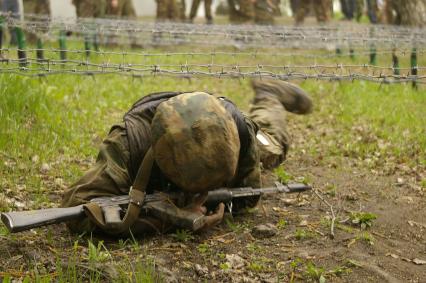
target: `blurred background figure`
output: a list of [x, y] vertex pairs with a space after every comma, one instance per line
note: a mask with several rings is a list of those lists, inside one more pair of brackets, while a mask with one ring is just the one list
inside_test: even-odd
[[[23, 3], [24, 14], [31, 14], [38, 15], [42, 17], [42, 22], [46, 25], [38, 30], [40, 31], [38, 32], [45, 33], [49, 30], [48, 29], [49, 19], [51, 14], [50, 7], [50, 0], [24, 0]], [[31, 43], [35, 43], [39, 37], [37, 34], [33, 33], [29, 33], [27, 36], [27, 40]]]
[[[2, 0], [1, 5], [1, 11], [4, 13], [10, 13], [12, 18], [19, 19], [21, 18], [20, 11], [20, 5], [19, 0]], [[17, 45], [17, 38], [16, 33], [13, 28], [9, 28], [10, 38], [10, 44], [13, 45]]]
[[186, 1], [184, 0], [180, 0], [180, 3], [178, 3], [179, 13], [179, 17], [182, 22], [186, 22]]
[[274, 24], [274, 16], [282, 14], [279, 8], [280, 0], [228, 0], [229, 14], [229, 19], [231, 23], [236, 24], [241, 24], [252, 23], [266, 25], [270, 25]]
[[115, 17], [119, 18], [124, 17], [132, 19], [136, 18], [136, 13], [133, 4], [131, 0], [108, 0], [106, 10], [106, 16], [111, 17]]
[[386, 0], [384, 4], [383, 13], [383, 17], [385, 21], [390, 24], [416, 26], [422, 27], [426, 26], [426, 0]]
[[24, 9], [24, 13], [36, 14], [49, 16], [51, 14], [50, 7], [50, 1], [48, 0], [25, 0], [23, 1]]
[[[131, 0], [107, 0], [107, 5], [105, 13], [105, 16], [111, 18], [117, 18], [136, 19], [136, 13], [133, 4]], [[105, 45], [112, 47], [117, 45], [117, 37], [113, 35], [109, 35], [104, 37]], [[129, 32], [129, 38], [130, 44], [132, 48], [141, 47], [141, 46], [137, 44], [137, 41], [134, 34]]]
[[156, 0], [157, 4], [157, 21], [176, 21], [179, 17], [179, 9], [175, 0]]
[[192, 2], [191, 9], [189, 17], [190, 22], [193, 22], [194, 18], [196, 17], [197, 11], [201, 2], [202, 1], [204, 1], [205, 15], [207, 24], [211, 24], [213, 23], [212, 10], [211, 8], [212, 4], [212, 0], [194, 0]]
[[312, 5], [314, 9], [315, 15], [318, 23], [325, 23], [329, 22], [331, 18], [332, 6], [332, 0], [300, 0], [298, 4], [297, 11], [295, 15], [295, 21], [296, 25], [304, 24], [303, 23], [306, 16], [309, 12]]
[[292, 14], [292, 15], [296, 15], [299, 3], [299, 0], [290, 0], [290, 7]]
[[280, 2], [280, 0], [256, 0], [254, 4], [254, 8], [255, 16], [254, 22], [257, 24], [264, 25], [273, 25], [274, 23], [274, 16], [278, 16], [282, 14], [281, 13], [279, 6]]
[[229, 19], [231, 23], [236, 24], [250, 23], [254, 18], [255, 14], [254, 9], [254, 5], [253, 0], [228, 0], [229, 14]]
[[378, 23], [378, 15], [377, 17], [378, 9], [378, 5], [377, 0], [357, 0], [356, 3], [356, 19], [359, 23], [361, 20], [361, 18], [364, 13], [366, 7], [367, 13], [367, 15], [371, 23], [376, 24]]
[[354, 17], [354, 15], [356, 7], [357, 3], [356, 5], [357, 0], [340, 0], [341, 8], [342, 12], [344, 16], [344, 19], [348, 20], [352, 20]]
[[76, 12], [78, 17], [87, 18], [95, 18], [104, 17], [107, 5], [107, 0], [72, 0], [72, 2], [75, 6], [76, 8]]

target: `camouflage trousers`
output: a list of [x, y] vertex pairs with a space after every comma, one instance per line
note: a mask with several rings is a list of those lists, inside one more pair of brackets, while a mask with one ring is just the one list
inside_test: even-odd
[[157, 20], [161, 21], [166, 20], [175, 20], [179, 18], [179, 8], [177, 5], [176, 0], [157, 0]]
[[[13, 13], [12, 17], [16, 19], [20, 19], [20, 4], [18, 0], [2, 0], [4, 1], [0, 1], [1, 10], [0, 11], [6, 13]], [[10, 40], [10, 44], [13, 45], [17, 45], [18, 43], [16, 32], [14, 27], [9, 27]], [[2, 30], [3, 26], [5, 26], [4, 23], [0, 26], [0, 31]], [[0, 38], [0, 42], [2, 42], [2, 38]], [[0, 36], [2, 36], [1, 32], [0, 32]]]
[[251, 0], [228, 0], [229, 14], [229, 18], [231, 23], [245, 23], [249, 22], [253, 20], [255, 16], [255, 13], [254, 6]]
[[72, 1], [76, 8], [77, 15], [78, 17], [87, 18], [91, 18], [96, 17], [94, 18], [102, 17], [106, 14], [105, 13], [107, 6], [107, 0], [74, 0]]
[[255, 16], [254, 21], [256, 24], [265, 25], [273, 25], [274, 23], [274, 14], [276, 10], [278, 7], [278, 3], [272, 3], [276, 1], [274, 1], [268, 0], [270, 1], [264, 0], [257, 0], [254, 6]]
[[136, 17], [136, 13], [133, 4], [131, 0], [120, 0], [118, 2], [118, 6], [116, 7], [112, 7], [111, 5], [111, 1], [107, 2], [106, 15], [110, 16], [114, 16], [123, 17], [121, 16], [128, 17], [132, 17], [130, 18]]
[[25, 0], [24, 2], [23, 0], [24, 6], [24, 13], [31, 13], [45, 15], [50, 15], [50, 1], [48, 0]]
[[230, 22], [233, 23], [240, 24], [253, 22], [257, 24], [266, 25], [272, 25], [274, 22], [274, 17], [275, 13], [279, 13], [279, 0], [258, 0], [254, 3], [253, 1], [249, 0], [228, 0]]
[[182, 0], [178, 3], [179, 17], [180, 19], [183, 23], [186, 19], [186, 0]]
[[258, 148], [260, 152], [260, 158], [263, 168], [268, 169], [272, 169], [280, 165], [284, 160], [290, 145], [290, 137], [286, 128], [286, 110], [279, 100], [275, 95], [262, 95], [256, 94], [253, 103], [250, 108], [249, 113], [249, 117], [259, 126], [261, 131], [258, 132]]
[[[212, 0], [204, 0], [205, 14], [207, 20], [211, 20], [213, 19], [211, 10]], [[193, 20], [196, 16], [197, 11], [200, 4], [202, 0], [193, 0], [192, 4], [189, 18]]]
[[[122, 125], [116, 125], [111, 130], [108, 136], [103, 142], [100, 148], [96, 163], [81, 179], [74, 184], [65, 192], [61, 206], [65, 207], [76, 206], [85, 203], [96, 197], [111, 196], [128, 194], [131, 183], [131, 179], [127, 168], [130, 161], [130, 154], [126, 128]], [[257, 123], [263, 132], [262, 137], [258, 138], [258, 146], [263, 167], [271, 169], [277, 166], [284, 160], [289, 144], [289, 137], [285, 127], [285, 121], [286, 113], [285, 109], [278, 99], [278, 98], [272, 95], [266, 96], [260, 96], [256, 95], [248, 116]], [[142, 217], [131, 229], [132, 233], [136, 234], [151, 233], [155, 231], [160, 232], [165, 232], [172, 227], [151, 217]], [[96, 231], [96, 227], [87, 218], [76, 222], [70, 222], [69, 226], [73, 231], [80, 232]]]
[[[50, 16], [50, 1], [48, 0], [25, 0], [27, 1], [23, 1], [24, 9], [24, 13], [29, 14], [35, 14], [47, 16]], [[27, 38], [27, 42], [33, 43], [36, 41], [37, 37], [38, 36], [34, 33], [30, 33]], [[40, 29], [39, 30], [43, 33], [44, 33], [48, 31], [48, 20], [44, 19], [45, 24], [47, 25]]]
[[[313, 5], [317, 21], [320, 23], [324, 23], [329, 21], [331, 18], [332, 3], [331, 0], [315, 0], [314, 2], [313, 0]], [[312, 1], [310, 0], [301, 0], [298, 4], [297, 10], [295, 16], [296, 25], [297, 24], [302, 24], [304, 21], [305, 16], [307, 15], [310, 9]]]

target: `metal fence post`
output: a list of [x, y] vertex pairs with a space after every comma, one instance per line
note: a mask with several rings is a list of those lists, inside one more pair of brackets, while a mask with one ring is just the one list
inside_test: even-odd
[[4, 20], [3, 16], [0, 15], [0, 50], [2, 49], [3, 39]]
[[17, 37], [18, 49], [18, 54], [19, 64], [22, 68], [23, 67], [27, 66], [28, 62], [27, 63], [26, 48], [26, 42], [25, 35], [23, 31], [20, 27], [15, 27], [14, 31], [15, 31]]
[[66, 32], [62, 30], [59, 33], [59, 38], [60, 58], [63, 62], [64, 61], [67, 59], [66, 52], [67, 47], [66, 46]]
[[44, 56], [43, 43], [41, 39], [42, 38], [37, 38], [36, 47], [37, 47], [36, 52], [37, 61], [40, 62], [42, 62], [44, 60]]
[[393, 71], [394, 75], [398, 75], [399, 77], [400, 73], [399, 59], [396, 53], [396, 49], [394, 48], [392, 51], [392, 63]]
[[[412, 50], [410, 58], [411, 70], [411, 75], [416, 76], [418, 75], [417, 56], [417, 49], [415, 46]], [[412, 87], [417, 89], [417, 83], [414, 79], [412, 82]]]

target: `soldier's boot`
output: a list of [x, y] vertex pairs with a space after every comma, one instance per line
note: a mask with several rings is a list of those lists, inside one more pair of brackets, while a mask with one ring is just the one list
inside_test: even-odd
[[276, 96], [281, 103], [287, 111], [297, 114], [306, 114], [312, 112], [312, 101], [308, 94], [303, 90], [299, 87], [293, 84], [283, 81], [279, 80], [267, 79], [253, 79], [252, 82], [252, 87], [255, 91], [256, 95], [255, 99], [262, 99], [262, 97], [272, 95]]

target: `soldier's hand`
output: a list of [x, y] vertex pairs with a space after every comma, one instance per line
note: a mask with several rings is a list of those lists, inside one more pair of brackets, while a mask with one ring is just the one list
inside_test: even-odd
[[210, 214], [205, 216], [206, 221], [205, 224], [202, 229], [205, 229], [219, 224], [222, 220], [224, 215], [225, 207], [224, 203], [220, 203], [217, 207], [214, 212], [210, 212]]
[[222, 221], [224, 214], [225, 206], [222, 202], [217, 206], [214, 212], [212, 211], [208, 212], [206, 207], [203, 205], [207, 199], [208, 193], [206, 192], [207, 193], [200, 194], [194, 198], [191, 204], [185, 208], [186, 210], [198, 213], [205, 215], [205, 225], [200, 229], [202, 230], [214, 226], [218, 224]]

